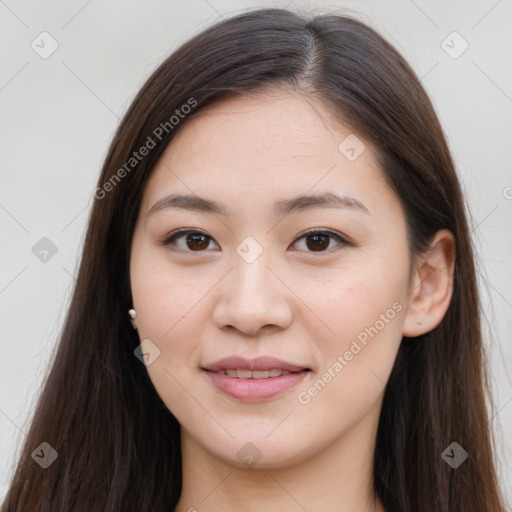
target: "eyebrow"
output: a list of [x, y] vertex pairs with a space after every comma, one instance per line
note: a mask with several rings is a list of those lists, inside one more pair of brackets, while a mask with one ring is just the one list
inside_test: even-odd
[[[355, 198], [336, 194], [329, 192], [317, 195], [303, 195], [290, 199], [276, 201], [274, 205], [274, 212], [276, 216], [284, 216], [292, 212], [308, 210], [314, 208], [333, 208], [350, 209], [370, 214], [369, 210], [362, 202]], [[157, 201], [147, 212], [147, 217], [164, 210], [171, 209], [181, 209], [225, 216], [229, 215], [224, 206], [214, 201], [205, 199], [195, 195], [189, 195], [171, 194]]]

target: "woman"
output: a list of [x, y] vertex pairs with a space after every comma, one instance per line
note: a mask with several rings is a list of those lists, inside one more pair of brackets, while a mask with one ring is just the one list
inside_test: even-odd
[[156, 70], [134, 100], [115, 135], [98, 182], [76, 286], [56, 355], [2, 510], [151, 511], [275, 510], [370, 511], [502, 511], [504, 507], [496, 477], [486, 403], [488, 397], [479, 321], [479, 307], [472, 251], [462, 194], [443, 133], [427, 95], [403, 58], [372, 29], [346, 16], [328, 15], [308, 19], [282, 9], [253, 11], [218, 23], [183, 45]]

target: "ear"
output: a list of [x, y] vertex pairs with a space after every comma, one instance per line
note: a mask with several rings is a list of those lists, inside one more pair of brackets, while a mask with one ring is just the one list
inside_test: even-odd
[[455, 260], [455, 239], [451, 231], [444, 229], [437, 232], [433, 238], [427, 251], [418, 256], [409, 290], [409, 299], [403, 325], [403, 337], [415, 337], [426, 333], [432, 330], [440, 324], [449, 306], [453, 292], [453, 279]]

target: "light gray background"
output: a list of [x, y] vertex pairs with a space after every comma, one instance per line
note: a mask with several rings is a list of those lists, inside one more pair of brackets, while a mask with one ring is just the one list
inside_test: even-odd
[[[2, 310], [2, 351], [0, 381], [0, 500], [5, 494], [14, 460], [32, 415], [35, 400], [58, 337], [70, 296], [96, 180], [113, 133], [128, 105], [151, 71], [179, 44], [219, 18], [255, 6], [284, 6], [288, 3], [211, 0], [115, 2], [109, 1], [57, 2], [0, 0], [0, 46], [3, 58], [0, 72], [1, 156], [0, 222], [2, 237], [0, 288], [0, 303]], [[472, 214], [472, 223], [478, 256], [482, 298], [485, 310], [484, 324], [498, 412], [492, 421], [498, 437], [502, 483], [512, 502], [512, 382], [507, 368], [511, 366], [512, 298], [512, 229], [512, 0], [450, 1], [405, 0], [375, 1], [314, 2], [315, 12], [341, 7], [357, 13], [392, 42], [412, 64], [433, 99], [450, 142]], [[60, 46], [51, 56], [43, 60], [30, 46], [42, 31], [48, 31]], [[444, 40], [456, 30], [470, 46], [455, 60], [441, 47]], [[58, 252], [44, 264], [31, 251], [40, 238], [47, 237], [58, 247]], [[455, 54], [462, 49], [463, 40], [451, 37], [446, 42]], [[289, 7], [308, 10], [307, 3], [292, 2]]]

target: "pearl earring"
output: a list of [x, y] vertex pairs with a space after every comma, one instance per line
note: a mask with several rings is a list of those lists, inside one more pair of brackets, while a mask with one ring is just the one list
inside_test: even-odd
[[132, 326], [136, 331], [137, 329], [137, 325], [136, 327], [135, 321], [137, 317], [136, 312], [134, 309], [130, 309], [128, 312]]

